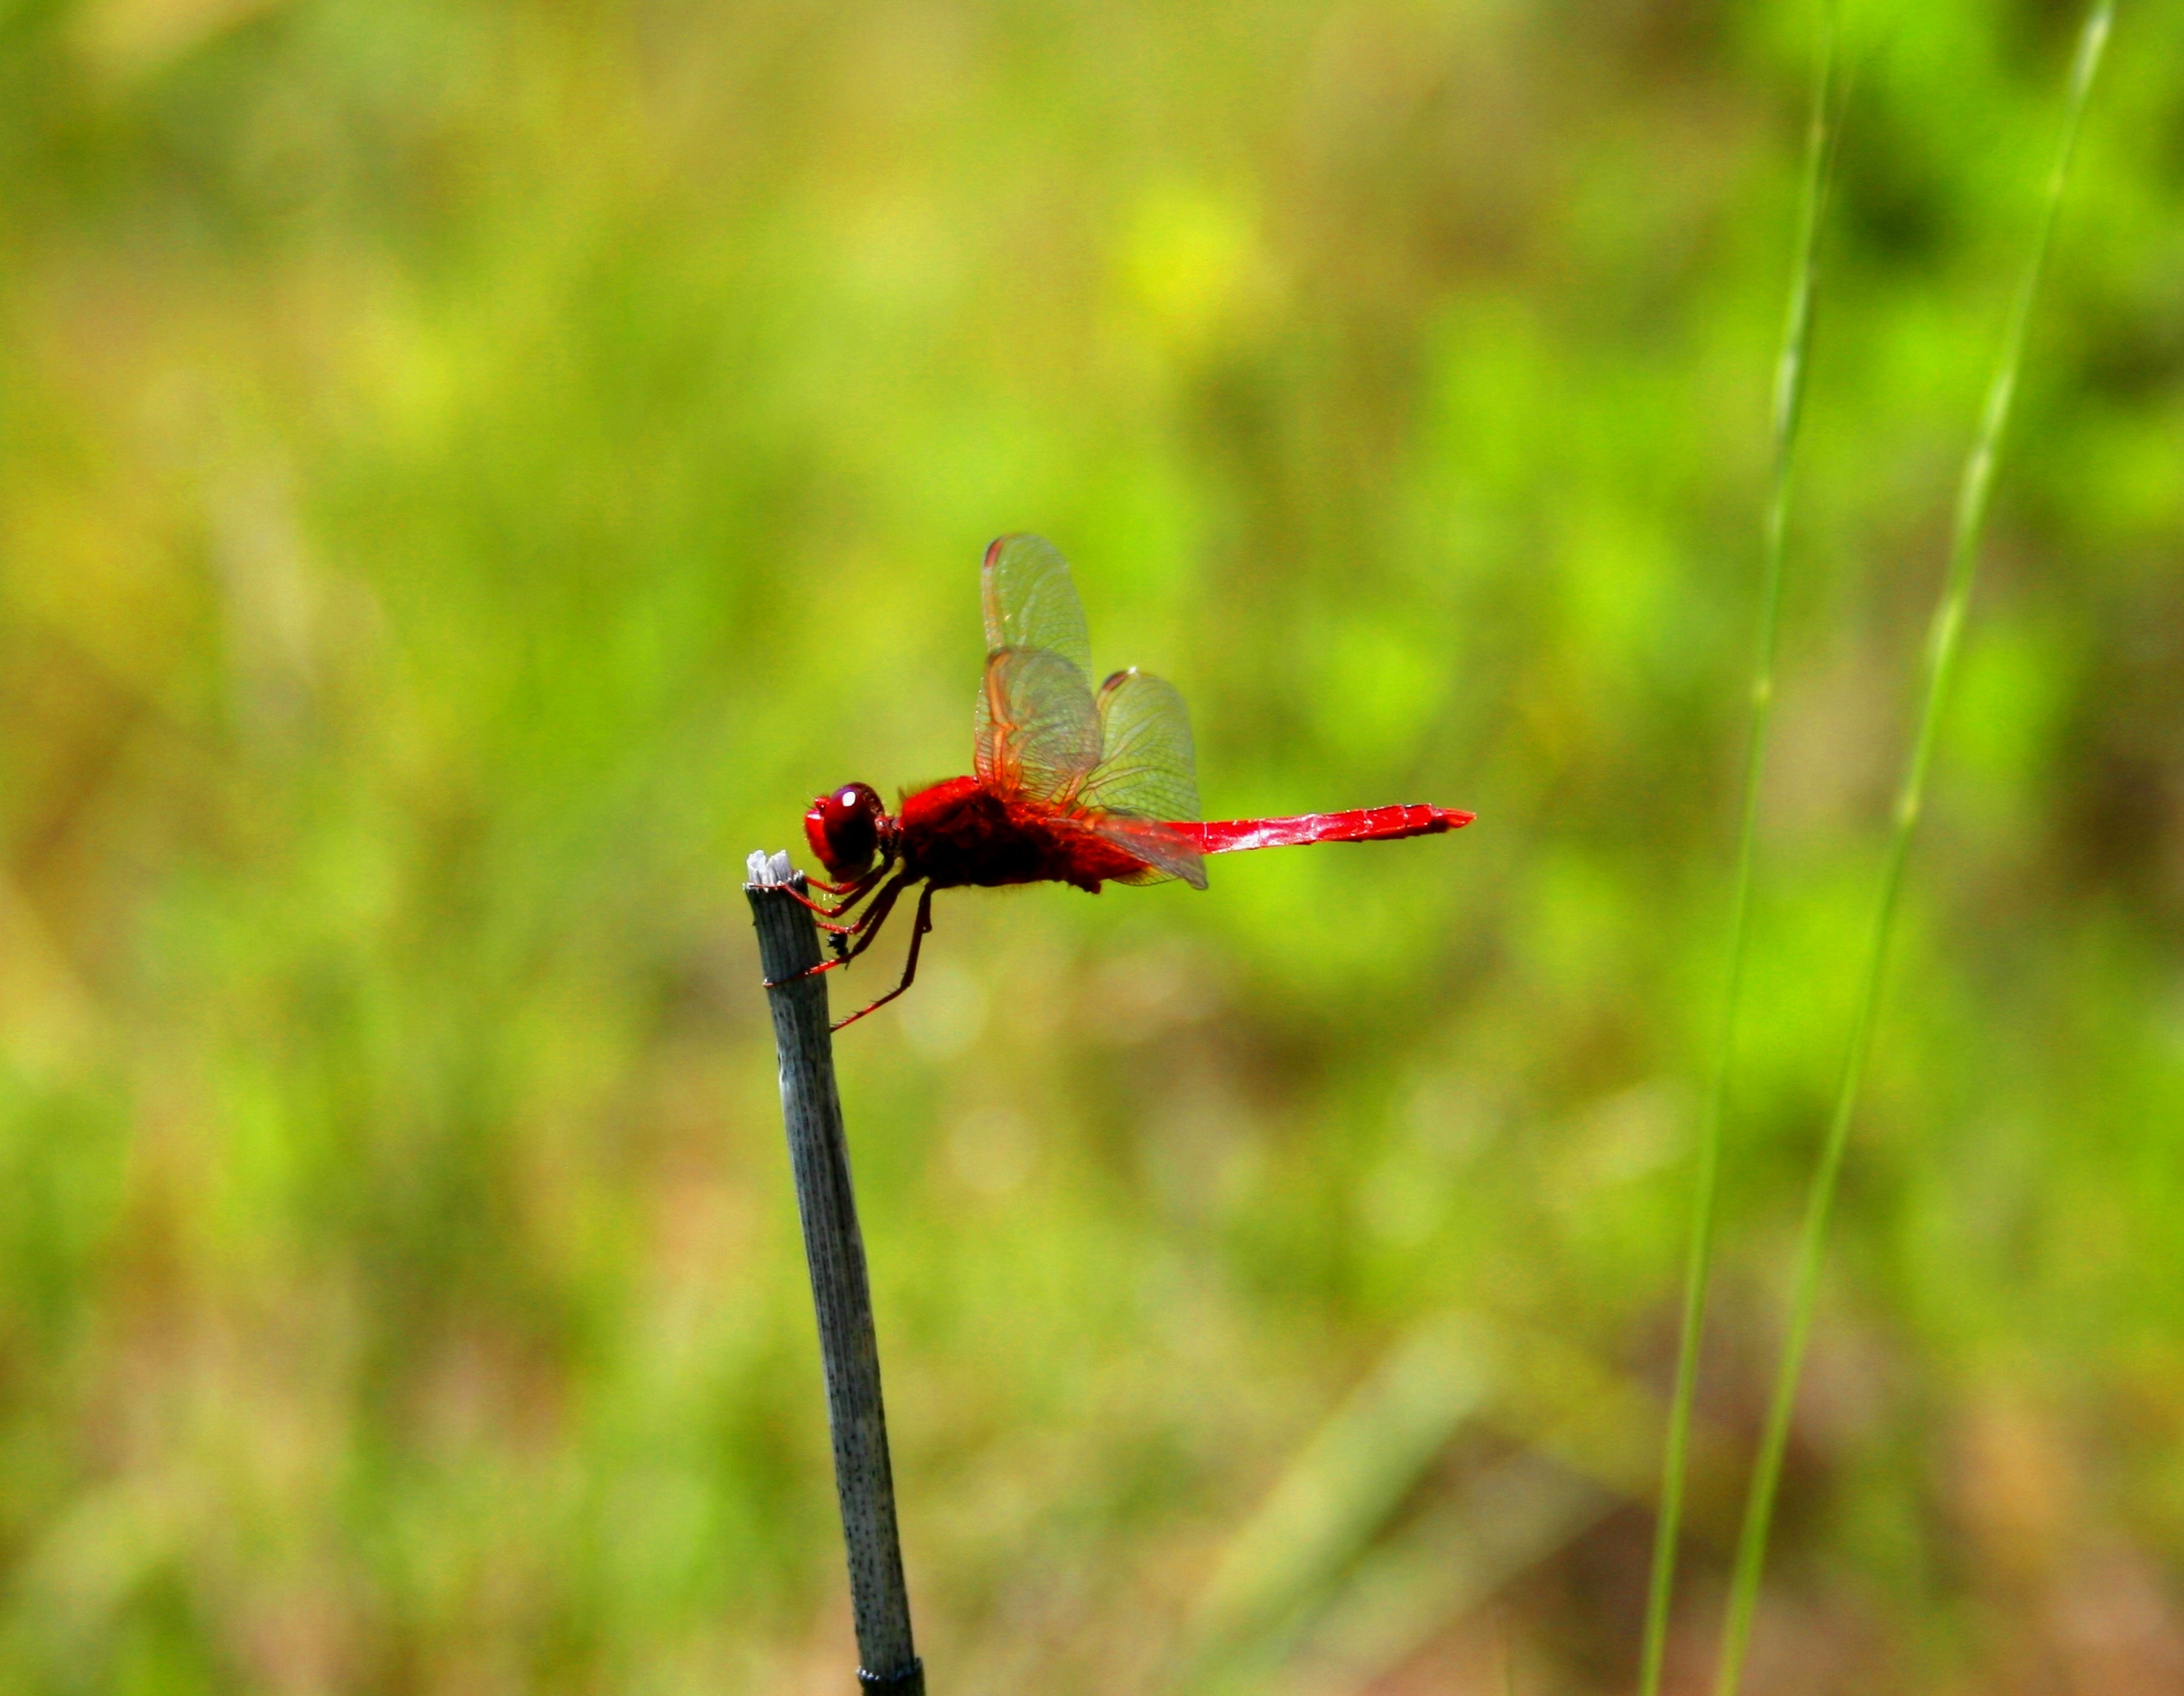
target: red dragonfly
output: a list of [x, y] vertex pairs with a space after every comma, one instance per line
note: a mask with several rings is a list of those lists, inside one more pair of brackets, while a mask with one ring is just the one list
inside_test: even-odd
[[817, 915], [834, 954], [813, 972], [847, 964], [869, 948], [907, 889], [923, 883], [905, 970], [897, 988], [834, 1025], [837, 1031], [892, 1000], [912, 986], [936, 889], [1057, 880], [1096, 894], [1104, 881], [1139, 885], [1175, 879], [1205, 889], [1203, 855], [1310, 843], [1389, 840], [1445, 832], [1472, 823], [1472, 813], [1419, 803], [1279, 818], [1199, 822], [1192, 733], [1183, 696], [1167, 682], [1135, 668], [1115, 671], [1094, 690], [1086, 622], [1063, 555], [1041, 537], [1018, 533], [997, 539], [985, 552], [981, 580], [988, 657], [975, 714], [974, 771], [903, 796], [898, 815], [888, 816], [875, 789], [860, 781], [816, 798], [804, 821], [808, 843], [834, 881], [810, 880], [833, 904], [796, 897]]

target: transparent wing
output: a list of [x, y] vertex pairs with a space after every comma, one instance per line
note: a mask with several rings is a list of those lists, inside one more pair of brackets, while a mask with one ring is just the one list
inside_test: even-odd
[[1097, 811], [1082, 816], [1081, 824], [1144, 862], [1145, 870], [1115, 880], [1138, 886], [1177, 878], [1202, 890], [1208, 886], [1195, 825]]
[[1101, 730], [1101, 757], [1080, 791], [1080, 803], [1111, 813], [1164, 821], [1189, 823], [1199, 820], [1193, 740], [1187, 708], [1179, 692], [1164, 679], [1134, 668], [1110, 674], [1095, 697]]
[[1193, 742], [1187, 710], [1180, 693], [1164, 680], [1134, 668], [1110, 675], [1095, 698], [1101, 728], [1102, 755], [1077, 794], [1089, 826], [1145, 862], [1147, 871], [1120, 880], [1140, 884], [1176, 877], [1202, 889], [1206, 884], [1198, 833], [1185, 828], [1199, 820]]
[[1065, 559], [1052, 544], [1036, 535], [1018, 533], [998, 538], [987, 549], [981, 569], [981, 595], [988, 655], [1010, 648], [1050, 650], [1077, 668], [1090, 690], [1091, 654], [1087, 626]]
[[999, 794], [1068, 807], [1076, 803], [1088, 775], [1100, 761], [1101, 721], [1083, 670], [1050, 648], [1003, 647], [990, 655], [975, 713], [974, 773]]

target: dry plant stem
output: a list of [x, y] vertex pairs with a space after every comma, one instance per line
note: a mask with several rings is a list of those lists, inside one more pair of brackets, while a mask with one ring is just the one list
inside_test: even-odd
[[1715, 1696], [1735, 1696], [1740, 1685], [1788, 1432], [1818, 1294], [1827, 1226], [1875, 1026], [1897, 901], [1960, 644], [2001, 439], [2010, 414], [2032, 307], [2036, 300], [2089, 92], [2112, 26], [2114, 0], [2097, 0], [2081, 30], [2074, 61], [2062, 133], [2046, 189], [2032, 252], [2020, 283], [1957, 503], [1947, 576], [1930, 639], [1925, 687], [1915, 740], [1900, 790], [1844, 1069], [1808, 1202], [1796, 1258], [1788, 1323], [1760, 1452], [1749, 1492], [1724, 1627]]
[[753, 855], [747, 894], [752, 908], [777, 1041], [782, 1103], [819, 1334], [862, 1688], [923, 1696], [923, 1673], [915, 1653], [898, 1531], [874, 1325], [834, 1065], [825, 974], [809, 972], [822, 958], [813, 916], [795, 899], [804, 891], [802, 875], [788, 871], [785, 856]]
[[1685, 1485], [1699, 1360], [1710, 1280], [1722, 1144], [1746, 960], [1760, 797], [1771, 721], [1788, 514], [1811, 325], [1818, 246], [1839, 123], [1836, 70], [1838, 30], [1833, 0], [1822, 7], [1792, 279], [1773, 396], [1771, 489], [1765, 520], [1761, 591], [1721, 1019], [1699, 1143], [1677, 1365], [1665, 1445], [1642, 1657], [1640, 1696], [1657, 1696], [1662, 1678]]

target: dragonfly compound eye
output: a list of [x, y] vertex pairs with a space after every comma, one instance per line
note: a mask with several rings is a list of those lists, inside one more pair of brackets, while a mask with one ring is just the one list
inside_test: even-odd
[[878, 796], [865, 785], [853, 785], [816, 799], [806, 816], [806, 831], [808, 843], [831, 876], [838, 879], [857, 877], [869, 868], [878, 851]]

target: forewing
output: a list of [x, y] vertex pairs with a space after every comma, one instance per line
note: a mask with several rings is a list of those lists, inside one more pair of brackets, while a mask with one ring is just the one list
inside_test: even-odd
[[1199, 820], [1193, 740], [1186, 705], [1175, 687], [1157, 677], [1133, 668], [1110, 675], [1096, 696], [1101, 732], [1101, 760], [1083, 788], [1082, 802], [1114, 814], [1186, 824]]
[[1002, 795], [1065, 806], [1074, 805], [1101, 753], [1101, 717], [1083, 670], [1052, 648], [1009, 646], [990, 654], [976, 710], [975, 772], [981, 780]]
[[1090, 690], [1091, 654], [1087, 626], [1065, 559], [1051, 543], [1036, 535], [1018, 533], [998, 538], [986, 550], [981, 571], [981, 594], [988, 655], [1010, 648], [1050, 650], [1069, 661], [1083, 675], [1086, 690]]

